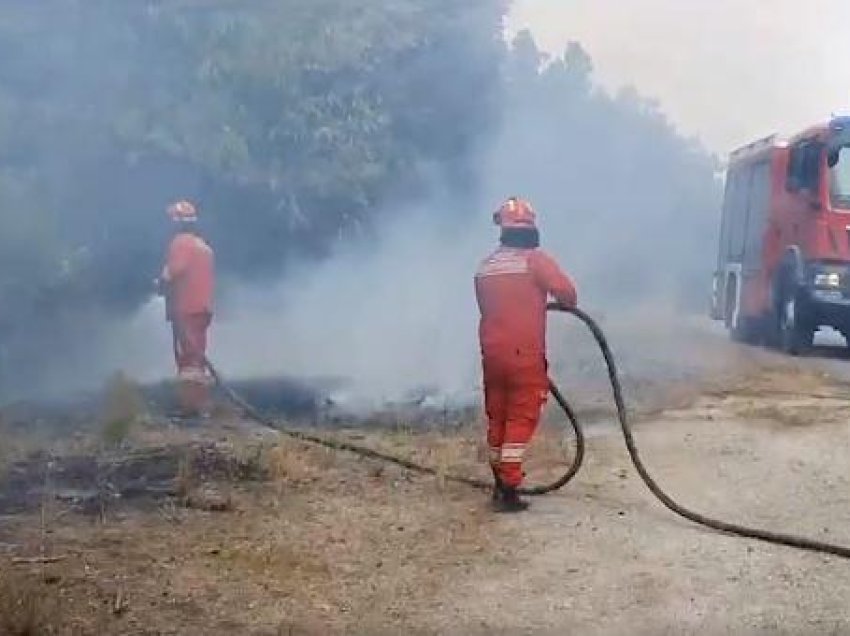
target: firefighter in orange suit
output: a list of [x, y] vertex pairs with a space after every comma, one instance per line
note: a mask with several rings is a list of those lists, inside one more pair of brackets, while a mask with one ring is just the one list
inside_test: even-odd
[[567, 306], [574, 307], [578, 301], [574, 284], [551, 257], [539, 249], [539, 237], [534, 210], [528, 202], [518, 198], [509, 198], [494, 215], [494, 221], [501, 229], [501, 246], [482, 262], [475, 276], [475, 290], [481, 316], [479, 330], [482, 360], [490, 462], [495, 477], [494, 504], [498, 511], [513, 512], [525, 510], [529, 505], [516, 493], [523, 480], [523, 455], [535, 431], [549, 391], [546, 355], [546, 307], [549, 296]]
[[206, 367], [207, 332], [212, 318], [214, 288], [214, 257], [212, 249], [200, 235], [197, 226], [198, 214], [194, 205], [187, 201], [178, 201], [166, 208], [174, 224], [175, 232], [168, 249], [165, 264], [158, 282], [160, 291], [166, 298], [167, 318], [172, 324], [175, 362], [177, 367], [179, 401], [183, 415], [191, 417], [205, 414], [208, 408], [210, 379]]

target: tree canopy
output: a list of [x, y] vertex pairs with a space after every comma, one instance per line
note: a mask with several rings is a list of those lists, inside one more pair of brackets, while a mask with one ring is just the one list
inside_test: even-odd
[[[465, 2], [409, 0], [287, 0], [276, 2], [137, 2], [48, 0], [4, 2], [0, 17], [0, 278], [24, 307], [31, 296], [60, 294], [62, 302], [110, 299], [124, 307], [137, 301], [160, 254], [163, 205], [176, 196], [197, 199], [226, 269], [241, 275], [278, 270], [293, 249], [320, 253], [338, 234], [367, 231], [372, 214], [393, 192], [421, 187], [418, 170], [425, 163], [445, 166], [463, 161], [463, 149], [485, 124], [489, 93], [497, 88], [501, 6], [492, 0]], [[2, 301], [4, 317], [12, 307]]]

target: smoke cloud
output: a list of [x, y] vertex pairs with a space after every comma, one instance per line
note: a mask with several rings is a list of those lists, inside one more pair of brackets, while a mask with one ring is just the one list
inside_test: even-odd
[[370, 405], [428, 389], [451, 400], [475, 400], [479, 379], [477, 316], [472, 280], [478, 262], [496, 245], [497, 229], [492, 226], [491, 213], [505, 197], [517, 193], [532, 199], [539, 212], [544, 245], [576, 279], [584, 305], [607, 315], [620, 316], [620, 326], [640, 315], [645, 327], [647, 314], [673, 325], [683, 313], [703, 313], [709, 290], [719, 189], [713, 158], [694, 141], [680, 138], [654, 105], [630, 90], [613, 97], [593, 87], [590, 58], [575, 44], [538, 74], [539, 53], [527, 33], [518, 40], [507, 72], [501, 123], [480, 147], [474, 181], [465, 197], [443, 192], [419, 203], [381, 215], [391, 220], [379, 230], [377, 240], [348, 246], [318, 266], [299, 266], [278, 286], [241, 290], [216, 328], [216, 354], [231, 373], [342, 377], [349, 382], [352, 393]]
[[[226, 181], [210, 173], [210, 165], [187, 168], [186, 157], [170, 165], [168, 180], [156, 180], [157, 154], [148, 154], [142, 164], [152, 186], [130, 216], [108, 226], [121, 232], [119, 241], [98, 233], [98, 248], [120, 256], [122, 245], [144, 240], [143, 256], [131, 263], [89, 258], [94, 266], [116, 265], [104, 278], [120, 300], [122, 271], [133, 271], [133, 302], [96, 302], [74, 314], [73, 340], [58, 340], [49, 370], [28, 388], [66, 391], [95, 385], [119, 368], [144, 381], [170, 375], [170, 334], [157, 300], [137, 304], [148, 278], [156, 269], [154, 224], [138, 220], [185, 175], [199, 190], [221, 266], [220, 304], [212, 333], [211, 355], [230, 377], [288, 376], [341, 379], [353, 403], [365, 406], [424, 392], [461, 402], [478, 398], [479, 369], [473, 277], [477, 264], [497, 243], [497, 230], [491, 223], [491, 211], [508, 195], [527, 196], [538, 209], [544, 245], [576, 279], [584, 307], [627, 321], [631, 315], [699, 313], [705, 309], [713, 260], [719, 192], [716, 160], [696, 141], [680, 137], [655, 104], [629, 89], [611, 95], [596, 86], [591, 59], [579, 45], [571, 44], [560, 57], [545, 59], [528, 33], [520, 34], [510, 50], [494, 45], [487, 25], [474, 36], [458, 32], [453, 48], [414, 49], [381, 64], [367, 85], [384, 86], [393, 73], [411, 72], [399, 84], [408, 100], [396, 106], [409, 117], [393, 129], [382, 116], [366, 120], [368, 134], [348, 160], [373, 162], [365, 173], [351, 174], [351, 165], [331, 166], [327, 149], [317, 150], [300, 164], [317, 193], [331, 188], [324, 166], [333, 167], [334, 190], [324, 199]], [[382, 173], [387, 196], [375, 197], [361, 188], [351, 200], [339, 198], [347, 179], [360, 179]], [[452, 79], [451, 91], [425, 91], [451, 71], [452, 64], [472, 66]], [[315, 207], [322, 210], [322, 222], [306, 233], [301, 217]], [[477, 21], [494, 11], [481, 1], [463, 19]], [[334, 103], [334, 108], [372, 108], [358, 89], [355, 102]], [[388, 148], [391, 133], [399, 146], [416, 147], [401, 158], [399, 148]], [[266, 115], [267, 103], [253, 104], [252, 116]], [[383, 165], [376, 159], [385, 149], [395, 154]], [[354, 133], [324, 129], [319, 132], [330, 137]], [[118, 170], [126, 184], [135, 170]], [[475, 81], [480, 91], [459, 90]]]

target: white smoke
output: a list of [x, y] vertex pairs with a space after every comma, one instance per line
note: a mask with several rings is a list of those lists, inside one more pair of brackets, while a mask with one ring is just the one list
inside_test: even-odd
[[[378, 218], [389, 219], [373, 239], [341, 246], [335, 255], [321, 263], [294, 265], [281, 283], [231, 286], [221, 300], [211, 334], [210, 356], [229, 377], [341, 378], [364, 406], [401, 399], [412, 392], [431, 392], [459, 402], [476, 399], [480, 376], [473, 277], [479, 261], [497, 245], [498, 231], [492, 224], [491, 213], [507, 195], [529, 197], [538, 211], [543, 245], [576, 280], [582, 305], [596, 312], [601, 309], [628, 325], [632, 315], [664, 315], [671, 326], [681, 318], [674, 302], [681, 297], [708, 298], [716, 225], [717, 187], [712, 181], [712, 160], [697, 147], [676, 136], [661, 115], [633, 92], [614, 97], [586, 89], [580, 51], [572, 50], [579, 67], [561, 66], [538, 93], [552, 92], [554, 104], [507, 99], [503, 121], [481, 150], [476, 178], [463, 200], [448, 196], [437, 181], [431, 200], [383, 212]], [[115, 365], [144, 380], [170, 373], [170, 333], [157, 303], [151, 303], [129, 323], [114, 329], [95, 368], [87, 369], [87, 377]], [[626, 329], [628, 346], [637, 334]]]
[[398, 400], [411, 391], [435, 390], [441, 394], [460, 397], [476, 387], [478, 374], [477, 309], [473, 293], [473, 274], [495, 233], [462, 210], [456, 210], [457, 221], [446, 221], [446, 210], [427, 207], [398, 215], [398, 221], [383, 229], [375, 245], [350, 247], [319, 266], [298, 268], [285, 282], [272, 287], [243, 289], [232, 297], [232, 309], [218, 322], [215, 332], [215, 354], [230, 374], [250, 375], [333, 376], [351, 382], [351, 392], [368, 402]]

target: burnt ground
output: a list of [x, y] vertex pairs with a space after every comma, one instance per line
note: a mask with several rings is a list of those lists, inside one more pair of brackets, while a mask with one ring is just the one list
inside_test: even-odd
[[[568, 371], [565, 384], [590, 421], [587, 463], [575, 482], [556, 494], [536, 500], [529, 514], [504, 518], [490, 513], [485, 494], [444, 481], [443, 474], [485, 475], [479, 422], [464, 410], [426, 426], [405, 414], [381, 414], [380, 425], [324, 429], [324, 433], [395, 452], [440, 468], [435, 479], [295, 442], [221, 409], [208, 425], [185, 429], [162, 417], [130, 385], [117, 383], [87, 416], [63, 414], [61, 426], [43, 415], [28, 428], [20, 410], [3, 424], [0, 473], [0, 634], [398, 634], [789, 634], [850, 632], [849, 587], [844, 560], [721, 535], [672, 516], [647, 493], [629, 464], [596, 370], [576, 373], [586, 360], [576, 345]], [[850, 410], [843, 362], [830, 354], [797, 361], [731, 344], [713, 332], [700, 332], [684, 346], [669, 347], [670, 335], [644, 328], [640, 345], [625, 347], [626, 379], [643, 456], [660, 482], [685, 503], [716, 516], [850, 544], [850, 492], [846, 467], [850, 449]], [[572, 448], [558, 419], [551, 412], [530, 457], [530, 479], [540, 480], [555, 474]]]

